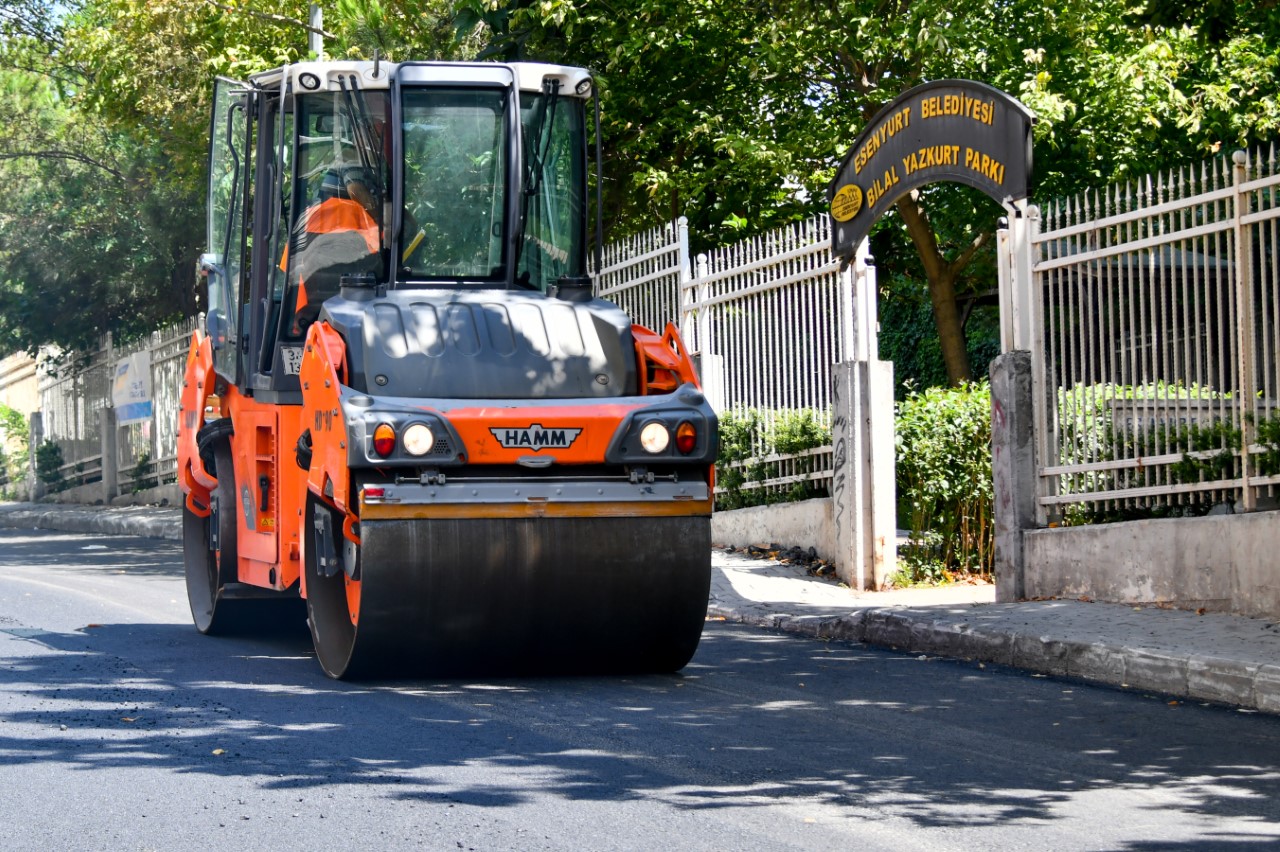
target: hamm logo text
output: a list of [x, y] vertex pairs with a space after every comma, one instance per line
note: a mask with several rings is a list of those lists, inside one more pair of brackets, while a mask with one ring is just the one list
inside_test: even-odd
[[508, 449], [525, 448], [537, 452], [543, 449], [568, 449], [583, 429], [577, 428], [546, 428], [539, 424], [533, 424], [526, 428], [491, 428], [490, 431], [501, 446]]

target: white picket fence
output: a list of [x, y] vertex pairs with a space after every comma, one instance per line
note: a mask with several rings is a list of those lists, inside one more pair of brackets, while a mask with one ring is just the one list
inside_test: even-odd
[[683, 284], [682, 321], [687, 330], [686, 341], [694, 351], [718, 358], [722, 408], [729, 411], [760, 410], [770, 421], [780, 412], [813, 409], [829, 425], [833, 365], [851, 358], [853, 318], [852, 289], [830, 252], [830, 218], [821, 215], [697, 257], [695, 277]]
[[681, 315], [680, 304], [683, 283], [691, 277], [689, 257], [687, 219], [681, 218], [676, 224], [652, 229], [609, 245], [603, 251], [603, 268], [595, 277], [595, 295], [617, 303], [636, 323], [661, 334], [669, 322], [679, 322]]

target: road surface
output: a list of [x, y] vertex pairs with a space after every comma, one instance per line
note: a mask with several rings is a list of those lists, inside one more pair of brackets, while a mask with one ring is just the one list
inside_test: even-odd
[[815, 641], [710, 621], [694, 663], [677, 676], [345, 683], [323, 677], [301, 624], [257, 640], [203, 638], [191, 627], [177, 544], [155, 540], [2, 530], [0, 548], [0, 849], [421, 849], [782, 850], [1165, 849], [1280, 848], [1280, 718], [968, 664]]

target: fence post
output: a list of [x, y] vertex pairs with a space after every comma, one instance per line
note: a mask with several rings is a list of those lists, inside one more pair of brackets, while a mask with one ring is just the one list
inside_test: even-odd
[[46, 486], [37, 474], [37, 468], [38, 450], [44, 439], [43, 416], [42, 412], [37, 411], [30, 414], [28, 466], [26, 477], [30, 498], [33, 502], [45, 496]]
[[[1030, 501], [1016, 512], [1030, 512], [1029, 519], [1017, 514], [1017, 530], [1048, 523], [1047, 511], [1036, 498], [1040, 484], [1035, 469], [1035, 457], [1047, 458], [1049, 419], [1048, 407], [1056, 404], [1056, 397], [1046, 396], [1044, 376], [1044, 333], [1034, 269], [1035, 242], [1040, 232], [1040, 210], [1023, 199], [1008, 206], [1010, 217], [997, 232], [997, 265], [999, 276], [999, 302], [1002, 356], [1021, 352], [1029, 359], [1026, 365], [1029, 385], [1025, 397], [1020, 391], [1022, 361], [1008, 361], [1002, 368], [1002, 380], [1008, 384], [1004, 410], [1019, 427], [1031, 430], [1024, 436], [1020, 431], [1004, 449], [1013, 453], [1026, 465], [1012, 470], [1002, 486], [1000, 475], [996, 473], [997, 505], [1002, 498], [1001, 487], [1013, 488], [1010, 499]], [[990, 367], [993, 411], [993, 454], [996, 449], [997, 379], [997, 360]], [[1025, 437], [1028, 442], [1025, 460], [1015, 445]], [[997, 574], [1000, 573], [1001, 545], [996, 541]], [[1021, 578], [1021, 546], [1019, 542], [1017, 561]], [[997, 537], [1001, 521], [996, 517]]]
[[[708, 260], [706, 254], [697, 256], [695, 277], [691, 284], [691, 292], [697, 292], [695, 307], [697, 311], [697, 360], [699, 376], [703, 391], [714, 411], [721, 414], [726, 408], [725, 382], [723, 357], [714, 353], [710, 310], [705, 303], [711, 296], [710, 284], [700, 283], [708, 277]], [[687, 251], [687, 242], [682, 246]]]
[[842, 363], [856, 359], [858, 332], [855, 324], [858, 313], [854, 303], [856, 288], [853, 265], [844, 265], [838, 273], [840, 306], [840, 319], [841, 339], [838, 359]]
[[318, 60], [325, 60], [325, 55], [323, 28], [324, 24], [322, 7], [316, 3], [311, 3], [308, 9], [308, 48]]
[[[1032, 220], [1038, 220], [1038, 210], [1022, 199], [1012, 203], [1011, 208], [1013, 215], [1009, 223], [1010, 228], [1006, 236], [1009, 253], [1008, 292], [1007, 299], [1011, 316], [1007, 323], [1002, 320], [1002, 349], [1005, 337], [1004, 326], [1008, 326], [1008, 337], [1011, 344], [1010, 350], [1024, 350], [1029, 351], [1033, 350], [1034, 318], [1033, 256], [1032, 246], [1035, 229]], [[1002, 293], [1001, 308], [1005, 307], [1005, 298]]]
[[1024, 530], [1034, 528], [1037, 512], [1033, 417], [1034, 402], [1031, 352], [1011, 351], [1000, 355], [990, 365], [990, 379], [992, 414], [992, 459], [994, 506], [994, 566], [997, 600], [1001, 602], [1018, 601], [1026, 596]]
[[1015, 350], [1014, 340], [1013, 273], [1014, 259], [1009, 226], [1009, 219], [1003, 217], [996, 232], [996, 258], [998, 289], [998, 304], [1001, 353], [1011, 352]]
[[874, 262], [870, 255], [869, 239], [864, 238], [857, 248], [853, 265], [853, 271], [856, 332], [855, 337], [855, 360], [864, 362], [878, 359], [878, 319], [876, 299], [877, 280]]
[[833, 476], [831, 493], [835, 551], [835, 565], [838, 576], [853, 589], [862, 590], [868, 587], [865, 527], [865, 495], [863, 467], [860, 463], [863, 453], [863, 434], [860, 425], [860, 401], [862, 397], [859, 362], [847, 361], [833, 366], [832, 392], [832, 418]]
[[687, 342], [694, 340], [695, 330], [693, 322], [698, 313], [697, 304], [698, 298], [691, 285], [694, 277], [689, 246], [689, 232], [687, 217], [680, 217], [676, 223], [676, 231], [679, 296], [678, 300], [680, 333], [682, 338]]
[[119, 492], [118, 481], [118, 431], [116, 427], [117, 418], [115, 409], [111, 407], [104, 407], [98, 411], [101, 457], [103, 505], [110, 505]]
[[1254, 321], [1252, 271], [1253, 259], [1251, 228], [1242, 221], [1248, 210], [1248, 197], [1241, 187], [1248, 181], [1248, 156], [1246, 151], [1238, 150], [1233, 153], [1233, 228], [1236, 252], [1235, 271], [1237, 314], [1236, 323], [1239, 381], [1239, 426], [1241, 430], [1241, 509], [1246, 512], [1256, 510], [1256, 497], [1250, 482], [1253, 466], [1249, 449], [1256, 432], [1254, 421], [1255, 398], [1254, 353]]

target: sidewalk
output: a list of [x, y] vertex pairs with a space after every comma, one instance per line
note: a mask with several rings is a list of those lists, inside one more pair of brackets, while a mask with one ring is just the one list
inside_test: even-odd
[[[990, 662], [1053, 675], [1084, 679], [1191, 700], [1215, 702], [1280, 714], [1280, 624], [1230, 615], [1064, 600], [996, 604], [993, 586], [959, 586], [856, 594], [832, 581], [808, 576], [803, 568], [714, 549], [709, 616], [822, 639], [861, 642], [912, 653]], [[66, 531], [181, 539], [181, 514], [177, 508], [137, 507], [110, 508], [62, 505], [0, 503], [0, 527], [59, 529]]]

